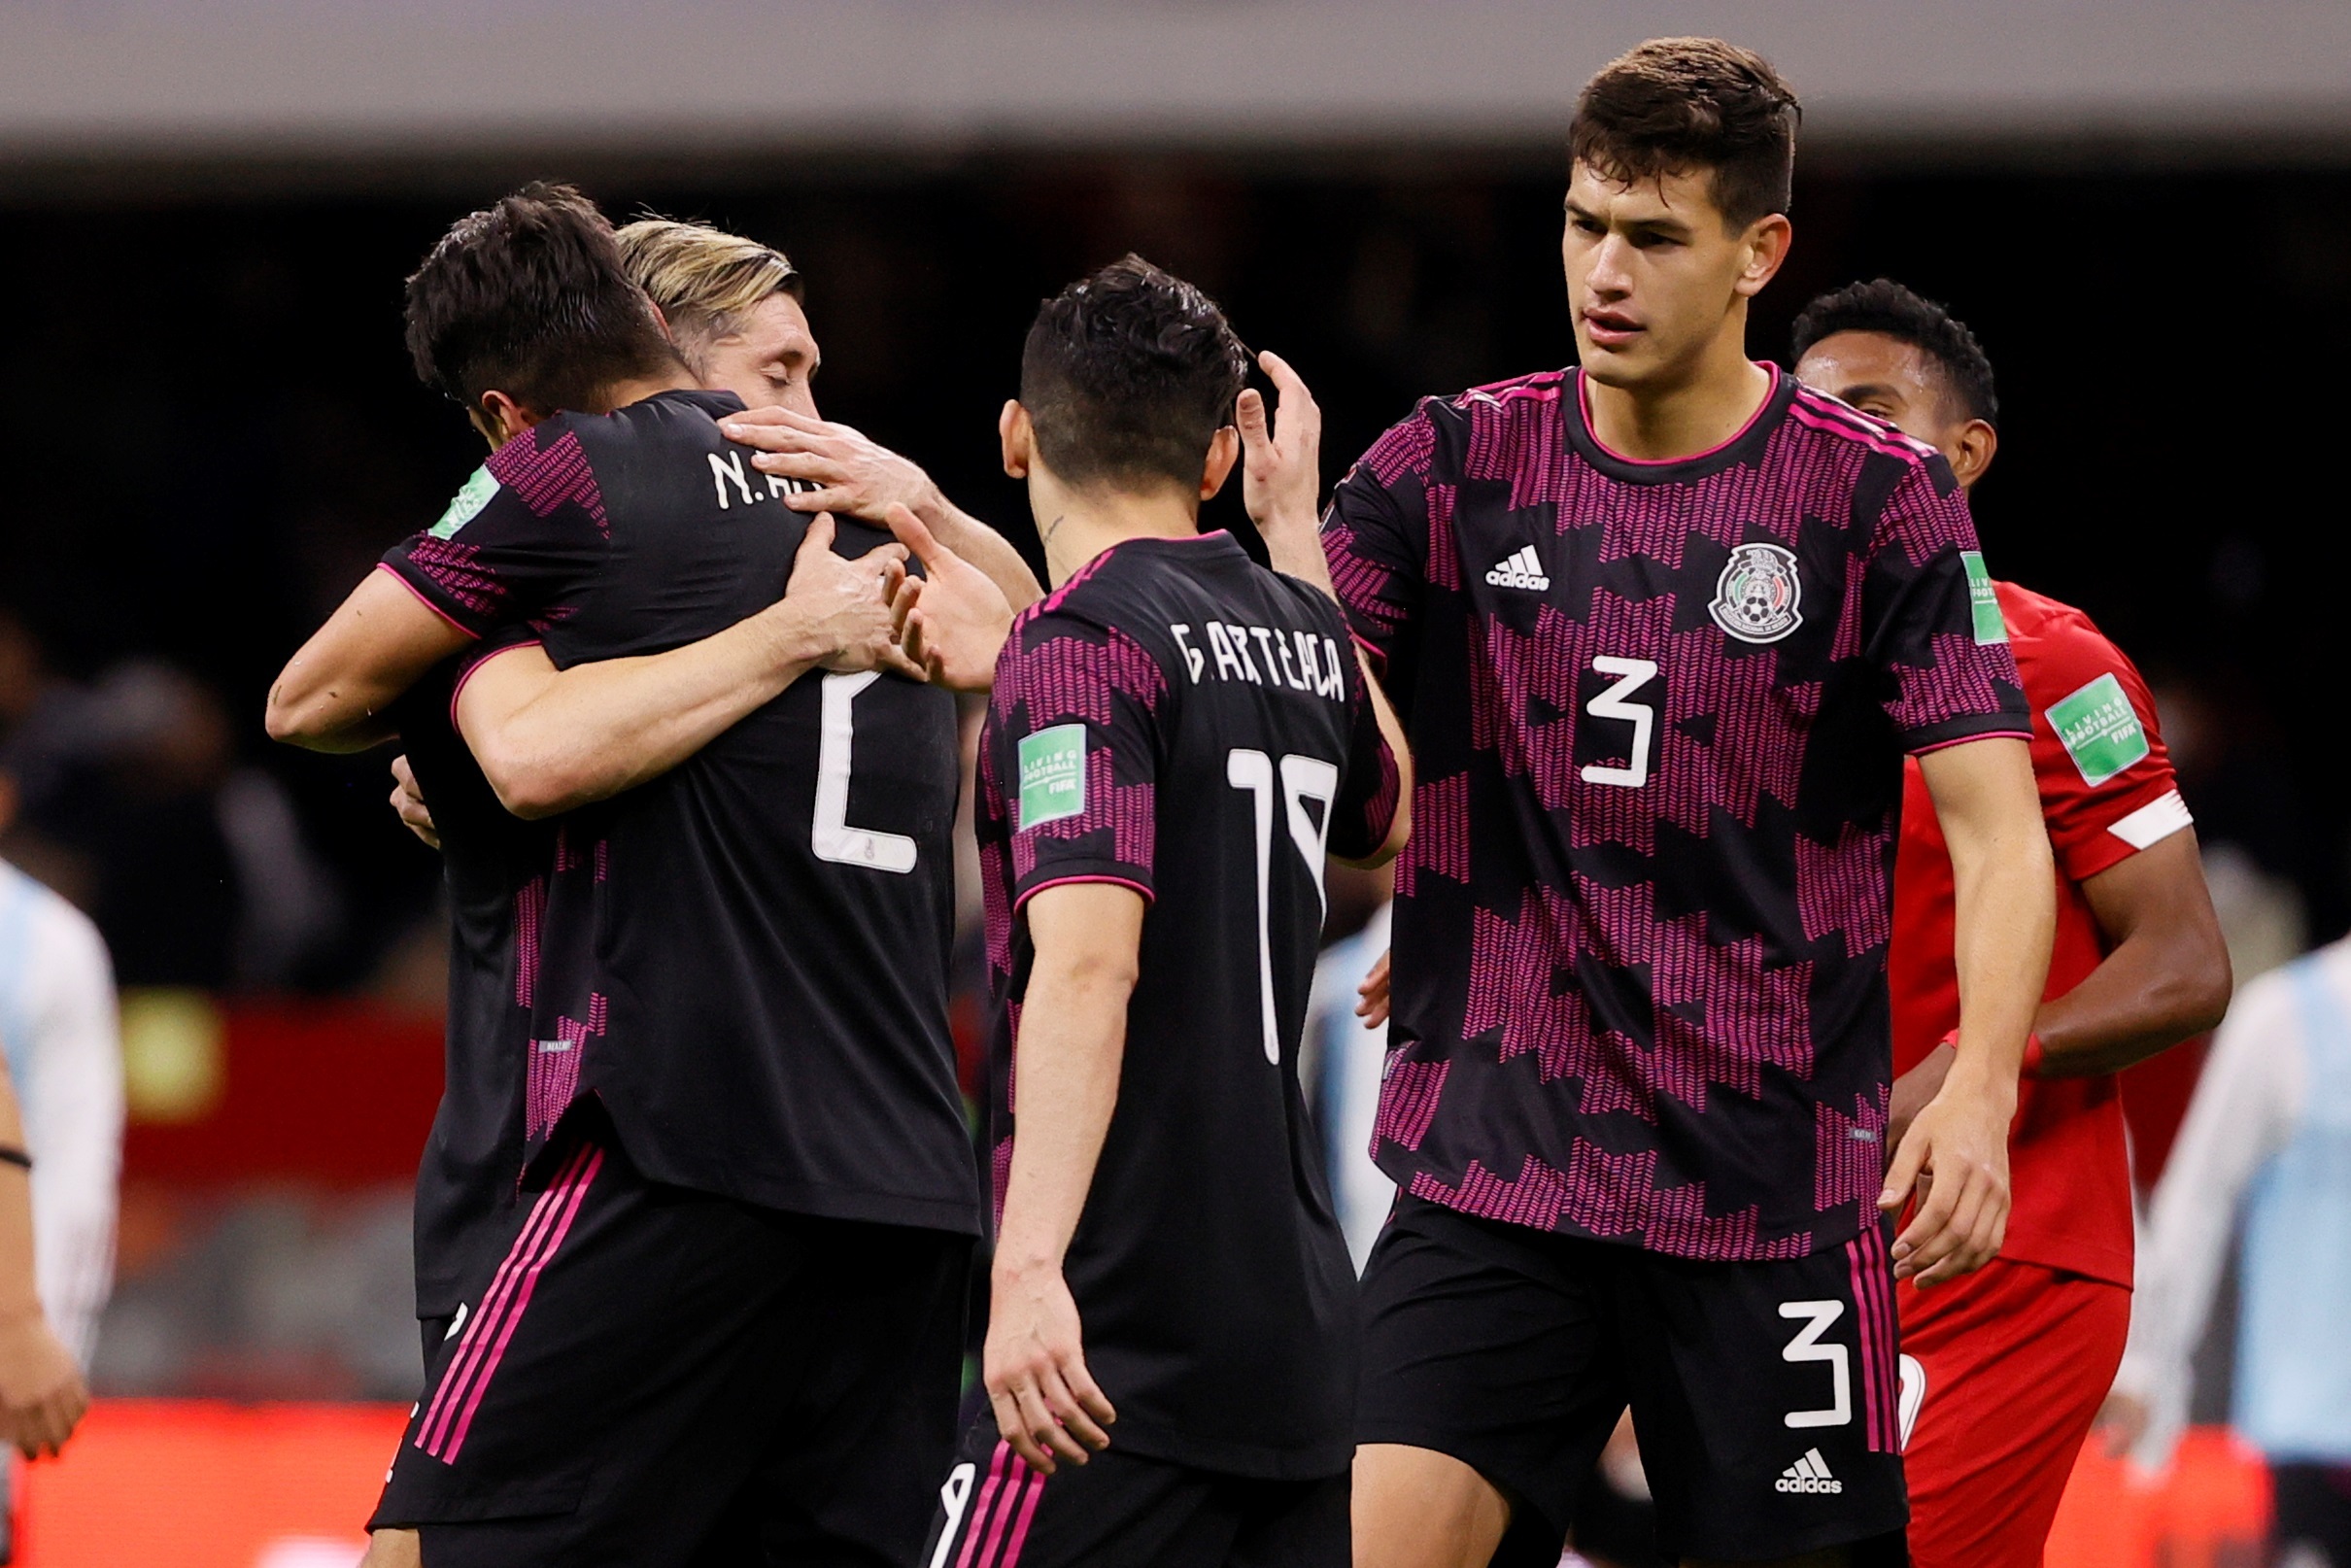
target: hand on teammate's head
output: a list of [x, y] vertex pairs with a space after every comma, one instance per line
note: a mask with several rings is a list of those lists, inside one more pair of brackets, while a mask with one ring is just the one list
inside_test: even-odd
[[1262, 531], [1303, 528], [1312, 532], [1318, 525], [1320, 410], [1303, 380], [1280, 356], [1267, 351], [1259, 355], [1259, 362], [1276, 389], [1277, 402], [1270, 408], [1261, 392], [1251, 388], [1240, 393], [1235, 416], [1244, 445], [1243, 472], [1244, 507]]

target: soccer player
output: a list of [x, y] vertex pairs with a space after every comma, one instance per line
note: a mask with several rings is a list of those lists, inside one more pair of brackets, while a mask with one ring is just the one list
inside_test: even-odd
[[[1403, 841], [1409, 773], [1336, 605], [1322, 593], [1256, 567], [1230, 535], [1198, 533], [1198, 506], [1225, 482], [1241, 449], [1232, 422], [1248, 359], [1219, 311], [1195, 289], [1130, 256], [1047, 300], [1026, 339], [1018, 396], [1001, 422], [1006, 471], [1026, 479], [1055, 590], [1003, 640], [981, 749], [978, 820], [996, 997], [990, 1101], [999, 1227], [984, 1371], [989, 1402], [941, 1491], [933, 1568], [1346, 1563], [1355, 1367], [1353, 1278], [1295, 1068], [1321, 921], [1324, 856], [1382, 861]], [[1314, 491], [1312, 428], [1302, 401], [1283, 467]]]
[[[1375, 1155], [1405, 1190], [1365, 1274], [1365, 1368], [1355, 1484], [1357, 1562], [1375, 1567], [1555, 1560], [1581, 1482], [1629, 1401], [1668, 1551], [1689, 1560], [1871, 1561], [1898, 1557], [1906, 1516], [1895, 1419], [1894, 1275], [1939, 1285], [1995, 1253], [2007, 1206], [2005, 1133], [2050, 944], [2052, 869], [2031, 783], [2027, 718], [2001, 628], [1972, 608], [1990, 590], [1957, 481], [1934, 452], [1746, 357], [1746, 309], [1787, 254], [1796, 98], [1765, 60], [1715, 39], [1645, 43], [1592, 78], [1572, 120], [1563, 262], [1582, 365], [1423, 401], [1339, 483], [1321, 534], [1286, 511], [1265, 528], [1278, 566], [1334, 582], [1404, 721], [1419, 774], [1395, 904], [1392, 1036]], [[1891, 1062], [1884, 976], [1893, 834], [1905, 755], [1918, 755], [1954, 853], [1962, 1024], [1947, 1078], [1887, 1160]], [[1889, 1248], [1880, 1215], [1916, 1191], [1920, 1210]]]
[[[474, 1312], [441, 1349], [375, 1524], [420, 1526], [430, 1562], [686, 1562], [701, 1551], [813, 1562], [900, 1562], [918, 1546], [932, 1482], [951, 1446], [964, 1270], [978, 1215], [943, 1009], [950, 829], [956, 797], [952, 699], [869, 667], [796, 680], [668, 770], [561, 819], [524, 971], [532, 998], [522, 1128], [528, 1210], [507, 1253], [473, 1283]], [[473, 640], [528, 626], [564, 675], [738, 631], [834, 542], [831, 519], [804, 520], [716, 429], [740, 399], [699, 392], [595, 208], [565, 188], [534, 187], [459, 223], [410, 281], [410, 341], [421, 374], [463, 405], [497, 450], [437, 527], [402, 544], [300, 655], [282, 714], [322, 737], [364, 733], [383, 697]], [[496, 680], [511, 652], [481, 663], [457, 698], [458, 725], [495, 784], [511, 752], [562, 765], [564, 733]], [[498, 791], [509, 807], [537, 814], [610, 782], [595, 759], [573, 757], [552, 783]]]
[[[2001, 580], [1995, 601], [2032, 715], [2034, 777], [2060, 873], [2056, 943], [2044, 999], [2034, 1020], [2009, 1149], [2013, 1201], [2001, 1255], [1974, 1275], [1936, 1290], [1900, 1289], [1911, 1551], [1918, 1568], [2029, 1568], [2036, 1564], [2073, 1465], [2125, 1350], [2132, 1278], [2132, 1191], [2116, 1072], [2218, 1024], [2231, 993], [2228, 955], [2148, 690], [2135, 667], [2079, 610]], [[1997, 451], [1993, 367], [1965, 324], [1899, 284], [1881, 279], [1815, 298], [1793, 327], [1798, 378], [1936, 448], [1970, 491]], [[1891, 1114], [1897, 1130], [1935, 1091], [1952, 1065], [1951, 1032], [1959, 1024], [1951, 860], [1917, 765], [1907, 769], [1889, 971], [1896, 1073]]]

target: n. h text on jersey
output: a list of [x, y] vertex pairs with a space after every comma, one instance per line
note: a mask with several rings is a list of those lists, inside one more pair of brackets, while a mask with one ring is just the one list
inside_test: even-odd
[[1344, 701], [1346, 690], [1342, 652], [1335, 638], [1303, 630], [1279, 629], [1232, 623], [1207, 622], [1197, 631], [1189, 624], [1170, 624], [1169, 630], [1182, 653], [1191, 681], [1196, 685], [1209, 678], [1280, 687]]

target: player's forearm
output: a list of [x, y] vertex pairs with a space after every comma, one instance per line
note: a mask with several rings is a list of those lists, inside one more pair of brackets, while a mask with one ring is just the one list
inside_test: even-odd
[[551, 816], [617, 795], [671, 770], [783, 691], [829, 653], [799, 608], [787, 599], [699, 642], [663, 653], [581, 665], [554, 673], [532, 699], [506, 713], [478, 715], [461, 699], [460, 725], [506, 809], [528, 819]]
[[1955, 955], [1961, 1012], [1953, 1075], [1979, 1074], [2013, 1092], [2037, 1001], [2045, 986], [2054, 931], [2054, 872], [2047, 841], [2035, 819], [2030, 832], [1989, 835], [1968, 853], [1954, 841], [1957, 933]]
[[934, 489], [935, 499], [922, 508], [919, 515], [940, 543], [987, 575], [998, 587], [1014, 612], [1024, 609], [1042, 597], [1043, 589], [1016, 548], [997, 530], [957, 507]]
[[472, 639], [423, 604], [407, 587], [387, 570], [372, 571], [289, 662], [269, 692], [264, 724], [271, 738], [321, 752], [360, 751], [392, 736], [384, 713], [426, 670]]
[[1342, 863], [1368, 869], [1385, 865], [1399, 854], [1410, 837], [1414, 772], [1411, 754], [1401, 724], [1372, 667], [1368, 657], [1359, 646], [1355, 651], [1380, 731], [1396, 771], [1397, 787], [1394, 814], [1385, 837], [1370, 857]]
[[1259, 526], [1273, 569], [1305, 582], [1337, 600], [1338, 597], [1321, 537], [1318, 518], [1310, 513], [1300, 515], [1268, 517]]
[[2232, 976], [2226, 943], [2205, 886], [2194, 832], [2185, 829], [2088, 879], [2082, 888], [2110, 950], [2099, 966], [2073, 990], [2042, 1006], [2034, 1028], [2044, 1050], [2043, 1075], [2086, 1075], [2117, 1072], [2218, 1025], [2231, 998]]
[[1023, 1005], [1016, 1052], [1017, 1130], [994, 1268], [1000, 1276], [1059, 1269], [1080, 1216], [1116, 1104], [1128, 1006], [1137, 973], [1132, 959], [1048, 955], [1040, 950]]
[[[33, 1219], [28, 1169], [13, 1163], [0, 1163], [0, 1322], [13, 1323], [42, 1318], [42, 1308], [37, 1288]], [[12, 1086], [0, 1076], [0, 1146], [22, 1152], [26, 1147], [19, 1104]]]

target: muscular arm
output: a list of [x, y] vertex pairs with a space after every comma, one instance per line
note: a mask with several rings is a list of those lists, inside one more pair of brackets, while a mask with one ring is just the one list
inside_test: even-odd
[[1993, 737], [1945, 747], [1922, 757], [1921, 767], [1951, 850], [1956, 889], [1956, 961], [1962, 1014], [1956, 1054], [1942, 1087], [1903, 1134], [1880, 1202], [1891, 1210], [1909, 1201], [1922, 1174], [1926, 1177], [1916, 1214], [1893, 1246], [1897, 1275], [1928, 1286], [1972, 1271], [1997, 1253], [2009, 1206], [2007, 1133], [2015, 1108], [2018, 1073], [2034, 1007], [2044, 988], [2054, 931], [2054, 868], [2027, 746], [2023, 740]]
[[472, 636], [430, 608], [388, 569], [372, 571], [294, 655], [270, 688], [264, 724], [271, 738], [319, 752], [358, 752], [392, 737], [382, 715], [427, 668], [474, 642]]
[[1025, 905], [1035, 955], [1016, 1045], [1019, 1104], [1015, 1142], [992, 1275], [992, 1308], [983, 1375], [1003, 1437], [1032, 1464], [1050, 1474], [1057, 1457], [1079, 1463], [1109, 1441], [1099, 1425], [1115, 1417], [1085, 1368], [1078, 1316], [1062, 1273], [1064, 1257], [1081, 1213], [1117, 1099], [1129, 1002], [1137, 979], [1144, 899], [1123, 884], [1089, 882], [1045, 887]]
[[2042, 1005], [2034, 1028], [2044, 1051], [2044, 1076], [2093, 1075], [2117, 1072], [2217, 1026], [2229, 1004], [2232, 980], [2228, 951], [2205, 884], [2194, 830], [2185, 828], [2080, 884], [2111, 950], [2097, 968], [2067, 994]]
[[559, 672], [540, 646], [529, 643], [492, 656], [470, 672], [455, 704], [458, 727], [503, 805], [520, 818], [546, 817], [621, 793], [676, 767], [819, 664], [855, 670], [903, 661], [896, 652], [887, 600], [904, 555], [895, 544], [848, 561], [834, 553], [831, 519], [819, 518], [803, 538], [784, 599], [697, 643], [659, 654], [583, 664]]

